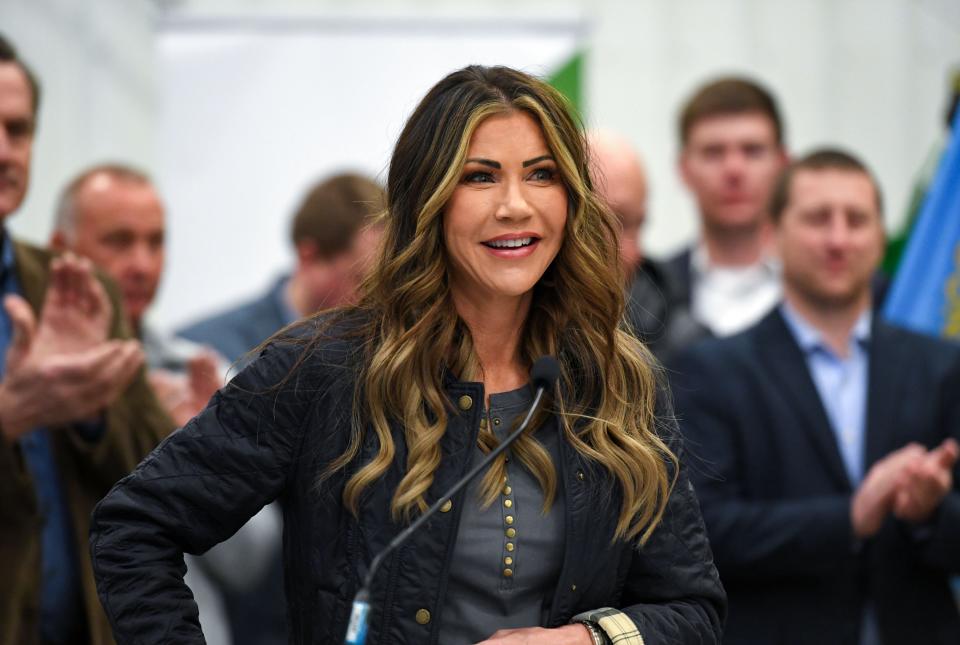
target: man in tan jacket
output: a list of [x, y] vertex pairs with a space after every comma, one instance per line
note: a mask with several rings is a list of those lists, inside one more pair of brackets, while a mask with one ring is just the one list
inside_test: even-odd
[[[87, 545], [88, 519], [94, 504], [174, 427], [172, 421], [161, 411], [144, 378], [142, 351], [126, 330], [115, 293], [108, 293], [88, 262], [68, 255], [56, 259], [45, 251], [13, 241], [0, 224], [0, 290], [4, 302], [0, 318], [0, 418], [0, 566], [5, 580], [0, 589], [0, 644], [111, 643], [110, 629], [95, 592]], [[27, 190], [40, 87], [11, 45], [0, 35], [0, 223], [21, 205]]]

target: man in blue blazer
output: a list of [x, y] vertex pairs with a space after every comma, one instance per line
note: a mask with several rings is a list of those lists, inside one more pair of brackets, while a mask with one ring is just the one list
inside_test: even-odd
[[823, 149], [789, 165], [774, 192], [771, 209], [783, 272], [784, 301], [760, 322], [739, 335], [695, 346], [671, 365], [674, 396], [688, 451], [699, 459], [692, 470], [719, 571], [730, 598], [725, 643], [848, 645], [960, 644], [960, 617], [949, 587], [949, 575], [960, 570], [960, 495], [957, 488], [957, 439], [960, 435], [960, 346], [893, 327], [872, 314], [870, 284], [884, 247], [880, 191], [864, 164], [842, 151]]

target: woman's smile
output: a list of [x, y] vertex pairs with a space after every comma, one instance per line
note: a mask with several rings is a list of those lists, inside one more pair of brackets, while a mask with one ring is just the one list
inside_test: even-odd
[[507, 234], [482, 242], [482, 244], [488, 248], [490, 253], [496, 257], [507, 259], [522, 258], [527, 257], [534, 252], [541, 238], [534, 233], [518, 233]]

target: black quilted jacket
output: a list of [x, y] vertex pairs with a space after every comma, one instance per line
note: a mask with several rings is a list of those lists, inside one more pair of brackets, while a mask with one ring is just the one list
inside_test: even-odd
[[[402, 527], [390, 520], [389, 503], [406, 461], [402, 433], [394, 432], [397, 454], [388, 473], [368, 489], [359, 518], [354, 518], [339, 501], [350, 468], [318, 484], [320, 472], [346, 448], [358, 358], [355, 343], [329, 339], [294, 368], [303, 347], [276, 343], [213, 398], [205, 411], [164, 442], [106, 496], [93, 513], [91, 546], [98, 591], [119, 643], [202, 643], [196, 607], [183, 581], [183, 553], [200, 554], [232, 534], [265, 504], [279, 498], [285, 510], [284, 556], [291, 643], [342, 644], [353, 596], [371, 559]], [[618, 506], [607, 479], [566, 444], [558, 471], [566, 499], [566, 552], [547, 626], [560, 626], [579, 612], [606, 607], [618, 608], [631, 619], [646, 645], [719, 642], [726, 601], [712, 559], [697, 501], [682, 469], [663, 521], [645, 547], [611, 542]], [[440, 513], [380, 569], [374, 587], [368, 644], [435, 644], [463, 498], [453, 499], [453, 512]], [[456, 404], [441, 446], [443, 456], [428, 497], [434, 501], [466, 470], [478, 431], [484, 393], [481, 384], [448, 380], [447, 394], [455, 404], [465, 396], [477, 403], [464, 410]], [[376, 441], [368, 437], [362, 445], [360, 462], [375, 454]]]

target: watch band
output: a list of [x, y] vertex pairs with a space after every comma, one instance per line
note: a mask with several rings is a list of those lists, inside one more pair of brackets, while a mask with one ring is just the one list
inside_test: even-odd
[[609, 607], [605, 607], [581, 612], [570, 619], [570, 623], [585, 622], [596, 625], [602, 637], [601, 644], [606, 645], [611, 645], [615, 642], [620, 645], [644, 645], [644, 640], [633, 620], [625, 613], [617, 609]]
[[597, 623], [587, 620], [580, 620], [579, 622], [585, 626], [590, 635], [592, 641], [592, 645], [609, 645], [610, 641], [605, 632], [601, 629]]

